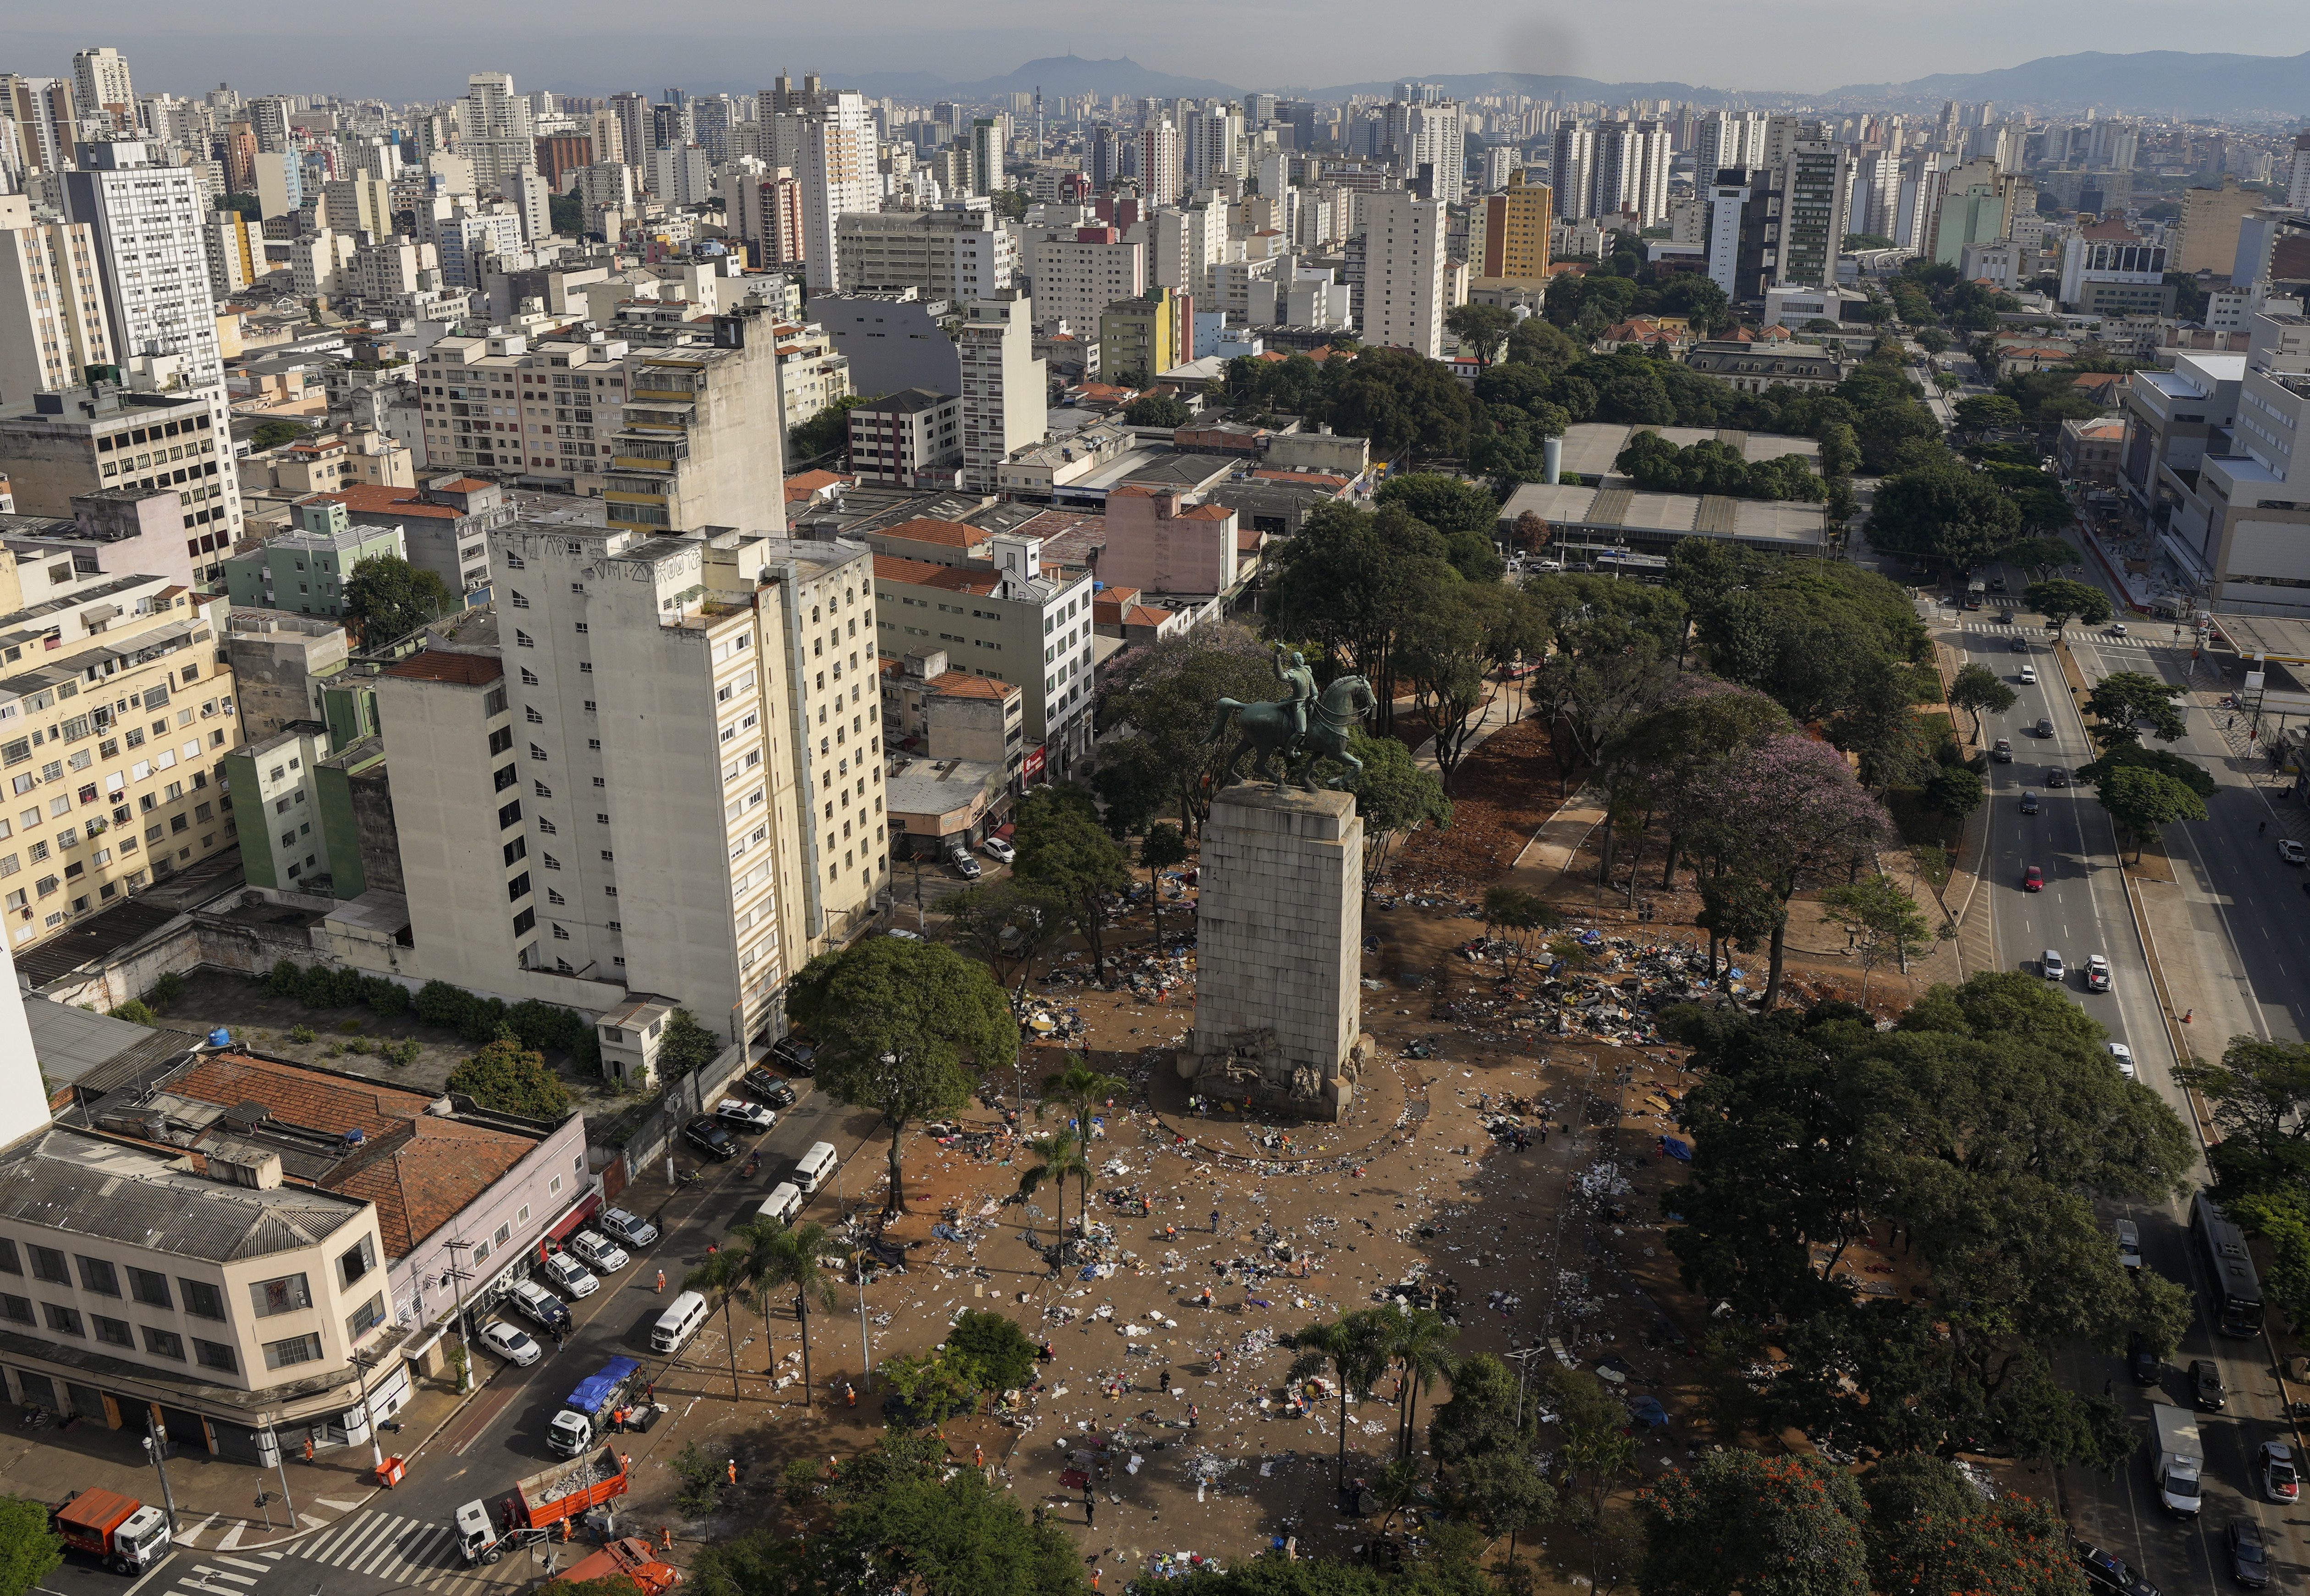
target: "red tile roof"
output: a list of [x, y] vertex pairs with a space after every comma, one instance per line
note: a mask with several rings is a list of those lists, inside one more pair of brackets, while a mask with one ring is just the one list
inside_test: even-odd
[[1180, 518], [1191, 518], [1218, 520], [1232, 519], [1236, 512], [1224, 505], [1207, 503], [1180, 511]]
[[319, 1187], [377, 1205], [381, 1239], [390, 1257], [399, 1258], [455, 1216], [535, 1148], [534, 1140], [493, 1128], [436, 1117], [429, 1113], [433, 1096], [231, 1053], [204, 1055], [169, 1084], [172, 1092], [226, 1107], [254, 1100], [280, 1122], [341, 1138], [351, 1130], [362, 1132], [362, 1150], [319, 1180]]
[[930, 689], [942, 696], [986, 698], [999, 701], [1022, 690], [1015, 685], [976, 675], [962, 670], [951, 670], [926, 684]]
[[504, 673], [501, 659], [482, 655], [430, 649], [394, 663], [384, 670], [383, 675], [409, 680], [481, 685], [501, 679]]
[[982, 562], [973, 562], [977, 568], [942, 566], [899, 557], [878, 555], [874, 557], [875, 578], [916, 585], [982, 594], [993, 592], [997, 582], [991, 567]]
[[[413, 490], [352, 483], [342, 490], [313, 496], [319, 499], [343, 503], [352, 512], [399, 516], [416, 516], [456, 519], [465, 514], [454, 507], [430, 504], [416, 497]], [[488, 485], [475, 482], [473, 487]]]
[[1271, 480], [1341, 489], [1348, 487], [1353, 479], [1334, 474], [1259, 467], [1251, 473], [1255, 480]]
[[467, 477], [461, 477], [441, 485], [442, 490], [462, 493], [471, 493], [487, 489], [494, 485], [487, 481]]
[[784, 501], [790, 504], [812, 498], [821, 490], [837, 485], [852, 485], [856, 481], [855, 477], [825, 470], [818, 469], [788, 477], [784, 481]]

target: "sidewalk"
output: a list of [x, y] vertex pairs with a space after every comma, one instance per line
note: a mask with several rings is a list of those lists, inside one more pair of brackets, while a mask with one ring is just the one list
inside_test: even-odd
[[[256, 1548], [326, 1526], [362, 1507], [379, 1493], [367, 1442], [318, 1452], [308, 1465], [300, 1448], [283, 1453], [288, 1490], [296, 1510], [293, 1520], [282, 1498], [282, 1471], [179, 1447], [167, 1462], [168, 1486], [176, 1505], [178, 1544], [221, 1551]], [[0, 1490], [41, 1501], [56, 1502], [71, 1490], [101, 1488], [156, 1505], [166, 1505], [161, 1480], [145, 1454], [142, 1429], [109, 1430], [84, 1418], [67, 1432], [57, 1427], [13, 1432], [0, 1448]], [[466, 1401], [441, 1382], [428, 1380], [394, 1418], [404, 1427], [378, 1436], [387, 1456], [412, 1458], [462, 1411]], [[269, 1496], [267, 1510], [255, 1505], [260, 1488]], [[484, 1376], [500, 1365], [475, 1369]]]

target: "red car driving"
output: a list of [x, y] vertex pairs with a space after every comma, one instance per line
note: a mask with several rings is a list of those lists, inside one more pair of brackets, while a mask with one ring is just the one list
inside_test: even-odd
[[2041, 891], [2043, 888], [2043, 877], [2041, 868], [2034, 865], [2026, 868], [2022, 885], [2024, 891], [2036, 892]]

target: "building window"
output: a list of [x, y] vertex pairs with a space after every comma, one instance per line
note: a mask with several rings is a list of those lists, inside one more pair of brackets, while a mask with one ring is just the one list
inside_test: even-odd
[[35, 1322], [31, 1302], [26, 1298], [11, 1294], [0, 1293], [0, 1318], [31, 1326]]
[[185, 1356], [183, 1337], [173, 1331], [147, 1325], [142, 1328], [146, 1349], [150, 1355], [183, 1362]]
[[203, 1366], [228, 1373], [237, 1373], [237, 1355], [231, 1347], [195, 1338], [192, 1342], [196, 1361]]
[[339, 1264], [342, 1283], [349, 1288], [375, 1266], [376, 1259], [374, 1244], [370, 1237], [364, 1236], [355, 1246], [340, 1256]]
[[385, 1319], [385, 1300], [382, 1293], [377, 1293], [347, 1318], [348, 1340], [357, 1342]]
[[227, 1318], [221, 1288], [210, 1283], [179, 1277], [185, 1313], [221, 1322]]
[[0, 1271], [13, 1274], [22, 1275], [23, 1271], [14, 1243], [5, 1238], [0, 1238]]
[[91, 1315], [96, 1340], [102, 1342], [133, 1349], [135, 1345], [134, 1329], [128, 1323], [100, 1315]]
[[84, 1335], [79, 1313], [74, 1309], [49, 1303], [42, 1303], [43, 1313], [48, 1329], [53, 1332], [80, 1337]]
[[34, 1279], [47, 1282], [67, 1286], [71, 1284], [65, 1256], [59, 1251], [33, 1244], [28, 1244]]
[[311, 1301], [307, 1277], [303, 1272], [251, 1283], [248, 1287], [253, 1312], [260, 1317], [309, 1308]]
[[121, 1296], [116, 1267], [107, 1261], [83, 1256], [78, 1256], [82, 1288], [90, 1292], [117, 1297]]
[[264, 1349], [267, 1368], [275, 1370], [318, 1359], [322, 1355], [321, 1340], [317, 1334], [308, 1333], [304, 1335], [265, 1344]]
[[132, 1266], [129, 1270], [132, 1299], [141, 1304], [166, 1310], [173, 1306], [166, 1276], [161, 1273]]

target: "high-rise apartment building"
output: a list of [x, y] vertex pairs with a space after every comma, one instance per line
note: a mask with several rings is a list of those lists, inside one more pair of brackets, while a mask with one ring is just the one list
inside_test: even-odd
[[262, 231], [252, 234], [247, 216], [237, 211], [213, 212], [203, 228], [203, 235], [213, 296], [222, 297], [239, 293], [248, 287], [261, 273], [259, 268], [265, 258]]
[[647, 188], [664, 204], [684, 207], [700, 204], [711, 195], [711, 171], [705, 149], [696, 143], [658, 147], [650, 152], [647, 171]]
[[1472, 281], [1486, 284], [1544, 289], [1550, 274], [1553, 194], [1550, 186], [1530, 180], [1530, 173], [1519, 168], [1507, 174], [1505, 192], [1476, 198], [1470, 205], [1468, 250]]
[[1155, 120], [1142, 128], [1138, 141], [1138, 175], [1142, 196], [1156, 206], [1175, 203], [1184, 191], [1179, 131], [1168, 120]]
[[826, 96], [826, 104], [806, 125], [802, 167], [805, 276], [812, 291], [832, 291], [839, 283], [839, 236], [836, 219], [847, 213], [880, 211], [881, 186], [876, 134], [862, 96], [848, 91]]
[[20, 404], [34, 392], [74, 387], [88, 379], [87, 368], [114, 364], [114, 346], [91, 230], [84, 224], [34, 221], [29, 202], [20, 195], [0, 195], [0, 405]]
[[251, 100], [248, 105], [248, 117], [260, 153], [283, 153], [291, 148], [292, 137], [287, 104], [279, 97], [268, 96]]
[[0, 118], [13, 120], [21, 164], [24, 169], [59, 174], [73, 164], [77, 135], [73, 85], [65, 79], [0, 74]]
[[380, 241], [395, 232], [395, 216], [388, 182], [373, 177], [357, 176], [330, 180], [323, 185], [323, 220], [329, 228], [350, 234], [366, 232]]
[[1422, 200], [1405, 190], [1385, 190], [1364, 196], [1361, 204], [1365, 261], [1359, 327], [1364, 344], [1408, 350], [1432, 359], [1442, 353], [1447, 207], [1440, 201]]
[[1554, 136], [1551, 174], [1556, 215], [1566, 221], [1587, 221], [1594, 215], [1594, 203], [1597, 129], [1594, 124], [1575, 120], [1559, 123]]
[[[611, 524], [647, 532], [677, 531], [751, 523], [760, 532], [784, 532], [783, 434], [786, 412], [776, 318], [753, 304], [715, 318], [716, 343], [633, 351], [625, 360], [625, 402], [611, 442], [604, 497]], [[529, 379], [542, 391], [546, 375], [539, 372]]]
[[1836, 286], [1836, 265], [1847, 227], [1850, 182], [1850, 146], [1828, 141], [1802, 140], [1795, 143], [1778, 169], [1778, 253], [1775, 285]]
[[950, 203], [937, 211], [848, 214], [839, 219], [841, 291], [846, 292], [916, 287], [926, 296], [964, 302], [1012, 286], [1019, 267], [1019, 239], [986, 201], [976, 199]]
[[413, 971], [491, 992], [608, 1011], [634, 998], [664, 997], [733, 1039], [775, 1035], [785, 979], [817, 950], [855, 931], [888, 880], [873, 587], [865, 550], [718, 528], [702, 535], [652, 535], [602, 527], [572, 516], [516, 522], [491, 534], [500, 590], [494, 640], [428, 650], [390, 666], [378, 682], [406, 888]]
[[1102, 310], [1116, 301], [1138, 298], [1147, 288], [1145, 246], [1135, 240], [1127, 240], [1112, 226], [1079, 227], [1071, 239], [1047, 239], [1037, 244], [1032, 269], [1034, 315], [1046, 328], [1062, 320], [1081, 336], [1095, 336]]
[[[1214, 187], [1225, 178], [1243, 175], [1244, 122], [1240, 113], [1225, 108], [1188, 116], [1182, 129], [1185, 176], [1188, 185], [1199, 188]], [[1168, 196], [1158, 196], [1158, 204]]]
[[1005, 150], [1008, 117], [999, 116], [988, 118], [976, 118], [971, 126], [969, 147], [973, 194], [990, 195], [1002, 192], [1007, 186], [1005, 173]]
[[1616, 225], [1624, 215], [1634, 214], [1639, 228], [1655, 226], [1667, 218], [1667, 174], [1672, 157], [1668, 130], [1657, 122], [1618, 122], [1599, 125], [1594, 131], [1594, 178], [1588, 214], [1605, 226]]
[[1042, 440], [1047, 418], [1047, 362], [1033, 355], [1034, 304], [1029, 297], [1014, 292], [999, 293], [973, 304], [958, 337], [964, 488], [986, 494], [1000, 490], [1000, 466], [1012, 451]]
[[1705, 188], [1718, 170], [1737, 170], [1745, 173], [1763, 165], [1767, 117], [1759, 111], [1739, 112], [1726, 110], [1701, 114], [1694, 123], [1692, 143], [1699, 184]]
[[239, 742], [230, 671], [221, 664], [215, 614], [163, 577], [83, 569], [76, 559], [22, 566], [12, 556], [0, 583], [0, 633], [29, 639], [0, 647], [0, 780], [8, 783], [9, 835], [0, 841], [0, 918], [18, 955], [187, 866], [238, 848], [235, 819], [218, 777], [217, 763]]
[[473, 180], [479, 191], [505, 190], [519, 170], [534, 163], [534, 128], [528, 102], [517, 93], [511, 74], [482, 72], [470, 74], [460, 151], [472, 161]]
[[76, 104], [81, 115], [109, 114], [116, 128], [132, 132], [135, 126], [137, 106], [127, 60], [112, 46], [99, 46], [78, 51], [74, 57]]
[[654, 124], [650, 103], [646, 95], [630, 91], [611, 95], [604, 115], [613, 118], [618, 129], [618, 150], [615, 155], [604, 153], [597, 140], [596, 160], [618, 159], [630, 165], [641, 163], [653, 145]]
[[74, 515], [74, 499], [106, 492], [143, 500], [161, 494], [174, 494], [184, 546], [141, 561], [147, 569], [187, 583], [212, 578], [239, 536], [241, 512], [226, 419], [218, 400], [222, 389], [161, 393], [127, 390], [106, 384], [32, 395], [30, 403], [0, 415], [0, 474], [9, 479], [18, 513], [64, 517]]

